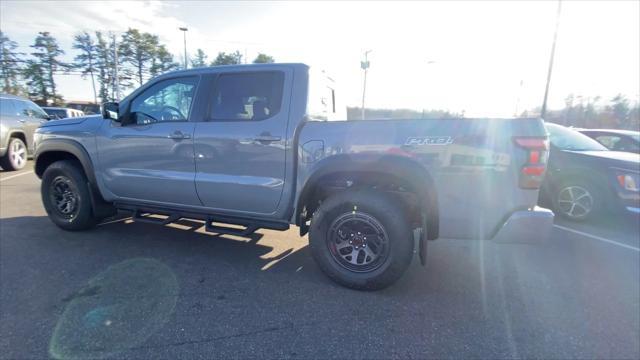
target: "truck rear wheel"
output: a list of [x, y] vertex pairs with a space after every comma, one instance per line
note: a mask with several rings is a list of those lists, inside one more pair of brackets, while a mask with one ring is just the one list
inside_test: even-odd
[[313, 216], [309, 236], [310, 247], [315, 260], [326, 275], [335, 281], [347, 287], [360, 290], [376, 290], [384, 288], [392, 284], [405, 272], [413, 257], [413, 236], [405, 210], [391, 195], [368, 189], [346, 191], [332, 196], [322, 203]]
[[43, 204], [50, 219], [59, 227], [63, 229], [72, 231], [83, 230], [93, 227], [97, 221], [93, 215], [89, 188], [87, 180], [83, 172], [78, 167], [75, 162], [67, 160], [63, 160], [52, 163], [45, 171], [42, 177], [41, 192]]

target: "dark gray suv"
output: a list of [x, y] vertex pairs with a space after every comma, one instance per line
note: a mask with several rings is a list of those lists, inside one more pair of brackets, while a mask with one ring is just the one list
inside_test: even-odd
[[28, 99], [12, 95], [4, 94], [0, 94], [0, 167], [9, 171], [22, 169], [26, 164], [28, 156], [32, 156], [34, 149], [33, 138], [33, 134], [36, 128], [42, 123], [48, 120], [49, 116], [37, 105]]

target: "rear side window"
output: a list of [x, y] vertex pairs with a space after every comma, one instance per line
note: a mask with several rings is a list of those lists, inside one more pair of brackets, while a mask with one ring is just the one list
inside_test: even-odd
[[0, 98], [0, 114], [3, 116], [15, 116], [16, 114], [12, 101], [9, 99], [4, 98]]
[[269, 118], [279, 113], [281, 108], [284, 82], [284, 73], [277, 71], [264, 72], [236, 73], [221, 74], [216, 80], [210, 112], [210, 119], [215, 121], [242, 120], [257, 121]]

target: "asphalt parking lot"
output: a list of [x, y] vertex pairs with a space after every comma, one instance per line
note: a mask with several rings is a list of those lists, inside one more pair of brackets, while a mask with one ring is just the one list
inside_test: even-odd
[[440, 240], [430, 243], [427, 268], [422, 268], [416, 260], [398, 284], [380, 292], [358, 292], [335, 285], [322, 274], [309, 255], [306, 238], [299, 239], [296, 227], [287, 232], [262, 231], [251, 239], [215, 236], [201, 231], [201, 224], [187, 222], [171, 227], [129, 222], [126, 218], [99, 226], [90, 232], [69, 233], [56, 228], [47, 218], [40, 201], [39, 181], [29, 168], [18, 172], [0, 172], [0, 358], [18, 359], [55, 357], [74, 358], [252, 358], [640, 358], [640, 228], [636, 222], [604, 218], [599, 224], [585, 225], [558, 222], [548, 243], [538, 246], [457, 240]]

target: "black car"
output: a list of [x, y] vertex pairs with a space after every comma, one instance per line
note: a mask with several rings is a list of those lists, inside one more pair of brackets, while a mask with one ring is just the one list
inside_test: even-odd
[[638, 153], [640, 152], [640, 132], [628, 130], [604, 129], [579, 129], [580, 132], [594, 139], [606, 147], [610, 150]]
[[551, 144], [546, 177], [543, 183], [541, 194], [541, 202], [552, 207], [557, 215], [576, 221], [584, 221], [600, 214], [615, 211], [621, 211], [640, 214], [640, 155], [627, 152], [611, 151], [593, 139], [574, 130], [556, 124], [546, 123], [545, 125], [550, 137]]

